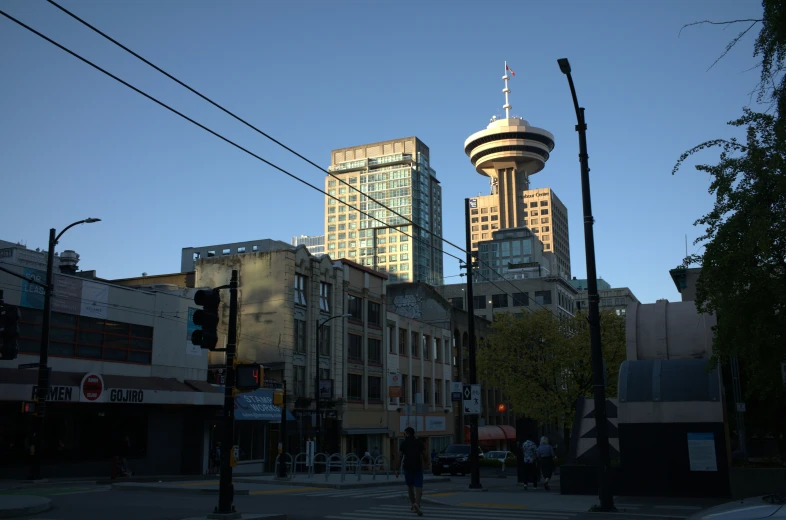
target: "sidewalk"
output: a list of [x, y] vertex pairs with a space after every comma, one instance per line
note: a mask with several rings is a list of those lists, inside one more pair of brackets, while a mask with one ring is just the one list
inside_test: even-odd
[[52, 508], [51, 499], [37, 496], [18, 496], [8, 495], [1, 498], [0, 503], [0, 518], [13, 518], [35, 514], [47, 511]]
[[[294, 476], [286, 480], [279, 480], [271, 475], [255, 477], [240, 476], [233, 479], [234, 486], [236, 495], [245, 495], [268, 494], [273, 491], [282, 492], [297, 492], [314, 488], [328, 489], [376, 488], [374, 487], [402, 485], [402, 478], [397, 479], [391, 474], [389, 479], [384, 475], [377, 475], [376, 480], [370, 475], [362, 475], [360, 480], [354, 475], [347, 475], [342, 483], [340, 474], [331, 474], [327, 481], [324, 473], [309, 477], [302, 475]], [[134, 482], [116, 482], [112, 484], [112, 489], [179, 492], [210, 494], [218, 494], [219, 481], [215, 476], [209, 481]], [[427, 475], [423, 477], [425, 483], [448, 482], [450, 478]]]

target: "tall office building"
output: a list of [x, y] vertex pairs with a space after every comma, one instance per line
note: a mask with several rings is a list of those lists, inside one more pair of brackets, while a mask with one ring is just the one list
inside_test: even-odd
[[325, 239], [324, 235], [312, 236], [300, 235], [302, 236], [292, 236], [291, 243], [293, 246], [304, 245], [311, 254], [316, 255], [325, 253], [324, 240]]
[[[330, 174], [325, 180], [326, 191], [325, 220], [325, 251], [333, 258], [348, 258], [360, 264], [388, 274], [390, 281], [420, 281], [435, 285], [441, 284], [443, 276], [442, 251], [442, 203], [441, 186], [430, 164], [429, 148], [415, 136], [387, 141], [332, 150]], [[390, 208], [406, 218], [400, 217], [380, 205]]]
[[555, 274], [566, 278], [570, 278], [570, 256], [568, 234], [567, 208], [550, 188], [531, 189], [530, 177], [543, 169], [554, 146], [554, 137], [550, 132], [530, 125], [527, 121], [519, 117], [510, 115], [511, 105], [509, 101], [508, 72], [507, 65], [504, 77], [505, 118], [493, 117], [486, 129], [473, 134], [465, 141], [464, 149], [478, 173], [490, 179], [490, 195], [475, 197], [475, 206], [471, 211], [472, 249], [477, 250], [478, 242], [491, 239], [491, 234], [494, 230], [527, 227], [544, 243], [544, 251], [553, 253], [556, 259]]

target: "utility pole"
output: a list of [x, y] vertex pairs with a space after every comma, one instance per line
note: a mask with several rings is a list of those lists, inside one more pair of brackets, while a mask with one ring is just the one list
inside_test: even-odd
[[576, 130], [579, 134], [581, 181], [584, 220], [585, 250], [587, 270], [588, 300], [588, 319], [590, 328], [591, 360], [594, 395], [594, 404], [597, 448], [598, 448], [598, 478], [600, 506], [595, 510], [608, 512], [616, 511], [610, 485], [610, 454], [605, 389], [605, 375], [602, 351], [596, 265], [593, 227], [594, 221], [592, 214], [586, 134], [587, 127], [584, 116], [584, 108], [579, 106], [568, 60], [564, 58], [557, 60], [561, 71], [567, 76], [577, 118]]
[[[476, 199], [465, 199], [466, 245], [467, 254], [466, 259], [467, 281], [467, 304], [468, 320], [470, 385], [477, 385], [476, 360], [476, 351], [474, 321], [473, 269], [474, 261], [472, 252], [470, 207], [476, 206]], [[471, 472], [470, 489], [481, 489], [479, 470], [478, 437], [478, 415], [473, 413], [470, 417], [470, 437], [471, 447], [470, 458]]]
[[238, 281], [238, 271], [233, 269], [229, 286], [230, 292], [230, 304], [228, 330], [228, 340], [225, 352], [226, 358], [226, 375], [225, 382], [223, 446], [221, 450], [221, 467], [219, 497], [219, 503], [215, 511], [219, 515], [229, 515], [225, 518], [240, 518], [233, 505], [234, 493], [232, 478], [231, 453], [234, 443], [234, 405], [235, 367], [237, 332], [238, 299], [237, 295]]

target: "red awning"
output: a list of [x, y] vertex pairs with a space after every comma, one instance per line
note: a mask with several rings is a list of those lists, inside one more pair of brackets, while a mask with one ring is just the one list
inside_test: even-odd
[[[478, 427], [478, 438], [479, 442], [510, 441], [515, 441], [516, 437], [516, 432], [514, 427], [509, 425], [492, 425], [490, 426], [482, 426]], [[467, 425], [465, 428], [465, 442], [470, 443], [470, 429]]]

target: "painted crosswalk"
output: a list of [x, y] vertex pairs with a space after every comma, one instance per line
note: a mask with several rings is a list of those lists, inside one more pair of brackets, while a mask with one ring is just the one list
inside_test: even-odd
[[251, 491], [249, 495], [264, 495], [286, 494], [290, 496], [300, 496], [326, 498], [361, 498], [384, 499], [393, 499], [407, 496], [407, 490], [397, 487], [394, 491], [389, 488], [381, 489], [374, 491], [367, 489], [351, 489], [345, 490], [321, 488], [304, 488], [282, 489], [259, 491]]
[[[461, 508], [446, 506], [433, 506], [426, 503], [423, 507], [424, 516], [431, 520], [481, 520], [485, 519], [516, 520], [569, 520], [576, 517], [578, 513], [564, 512], [554, 512], [529, 510], [520, 506], [512, 508], [508, 507], [473, 507]], [[408, 504], [395, 505], [387, 504], [334, 515], [327, 515], [322, 518], [334, 520], [399, 520], [403, 517], [416, 515], [411, 512]]]

